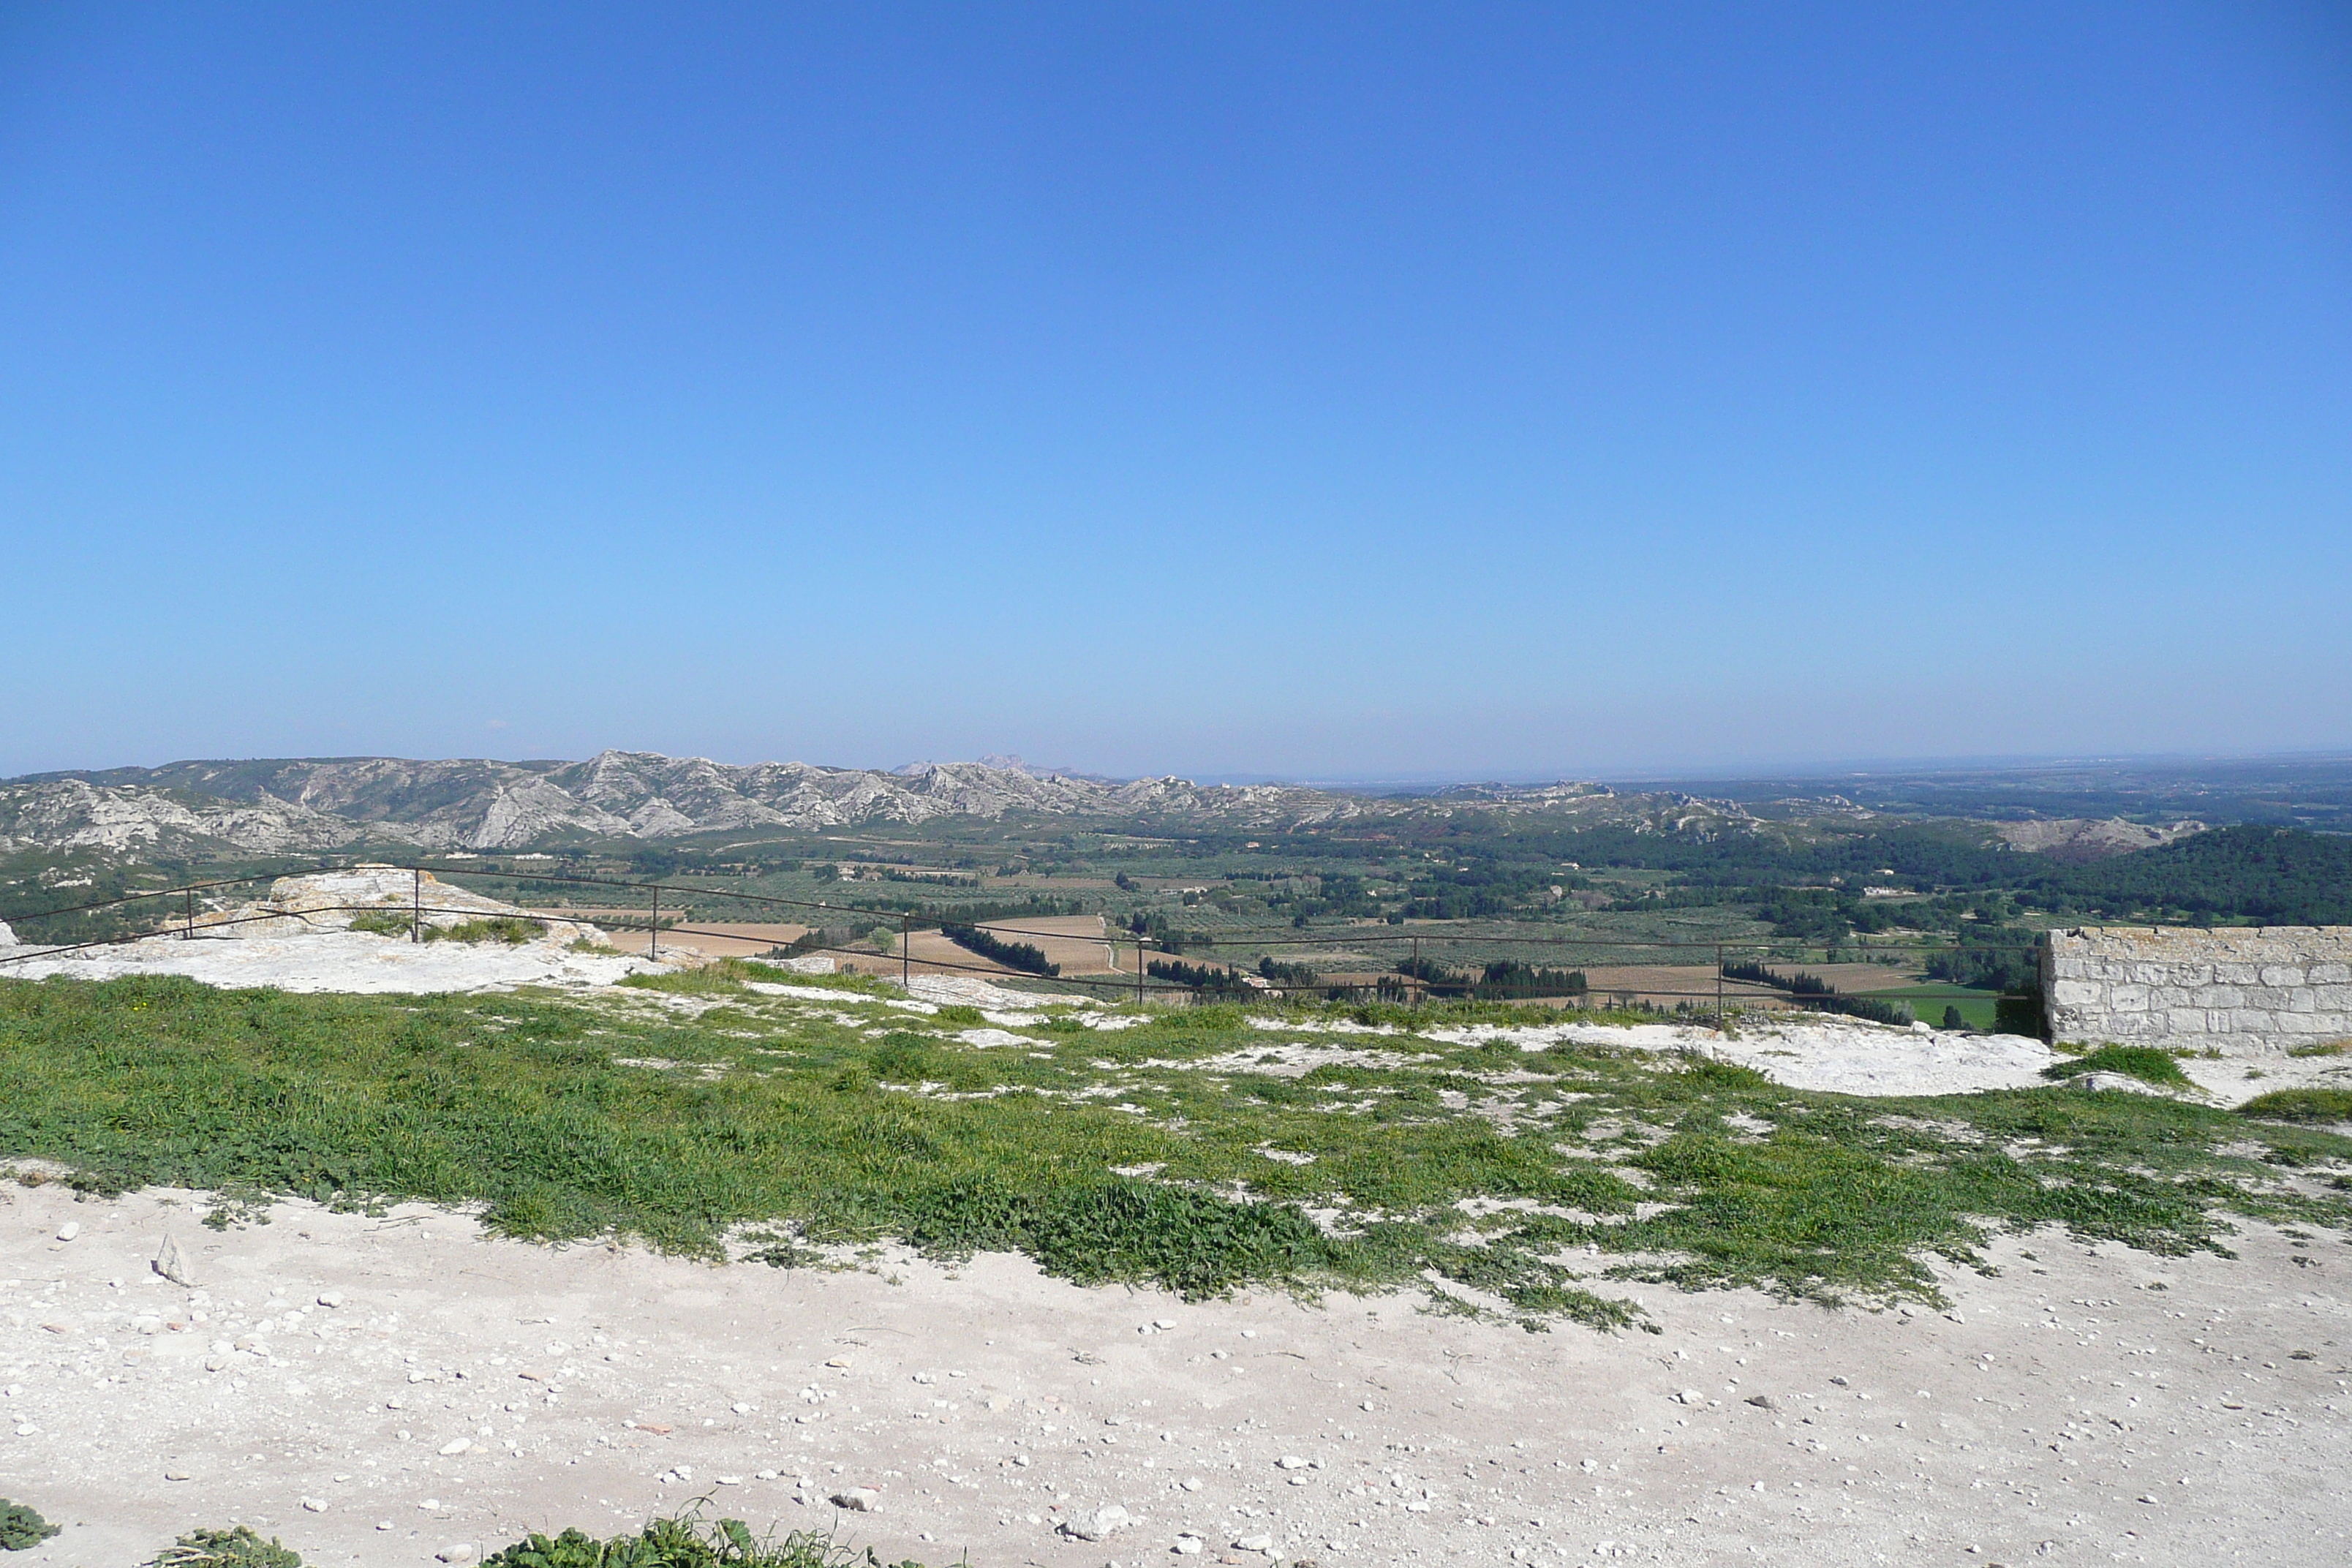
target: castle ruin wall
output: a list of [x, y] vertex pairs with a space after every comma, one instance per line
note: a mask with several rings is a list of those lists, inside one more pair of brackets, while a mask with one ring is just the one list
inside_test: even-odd
[[2219, 1050], [2229, 1055], [2279, 1055], [2299, 1047], [2352, 1039], [2352, 926], [2219, 929], [2090, 927], [2049, 931], [2041, 941], [2040, 960], [2045, 1011], [2052, 1038], [2058, 1043], [2147, 1045], [2168, 1049]]

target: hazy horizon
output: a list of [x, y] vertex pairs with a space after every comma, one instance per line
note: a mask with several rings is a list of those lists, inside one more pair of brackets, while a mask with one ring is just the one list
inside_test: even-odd
[[[1204, 784], [1273, 784], [1339, 790], [1420, 789], [1483, 784], [1526, 786], [1559, 783], [1595, 783], [1619, 788], [1665, 788], [1701, 784], [1820, 784], [1886, 778], [2017, 774], [2073, 769], [2215, 770], [2217, 776], [2235, 767], [2306, 763], [2352, 763], [2352, 749], [2255, 753], [2167, 753], [1940, 758], [1849, 758], [1809, 765], [1514, 774], [1467, 772], [1411, 775], [1279, 775], [1264, 773], [1217, 773], [1169, 769], [1149, 773], [1119, 773], [1075, 763], [997, 752], [971, 756], [918, 758], [894, 763], [847, 762], [815, 756], [717, 756], [699, 751], [660, 753], [674, 758], [700, 758], [733, 767], [777, 762], [892, 773], [920, 765], [1016, 761], [1031, 768], [1114, 779], [1176, 775]], [[430, 756], [384, 752], [316, 753], [306, 755], [215, 752], [142, 762], [80, 763], [0, 776], [0, 782], [48, 775], [102, 773], [121, 768], [154, 769], [203, 762], [400, 760], [410, 762], [495, 762], [513, 764], [576, 763], [604, 750], [646, 752], [655, 748], [614, 746], [563, 756], [478, 752], [459, 755]]]

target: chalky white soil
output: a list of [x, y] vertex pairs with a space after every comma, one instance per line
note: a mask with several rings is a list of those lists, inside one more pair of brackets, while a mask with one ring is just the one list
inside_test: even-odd
[[[281, 1205], [272, 1223], [213, 1233], [188, 1193], [79, 1203], [56, 1184], [0, 1199], [0, 1489], [68, 1526], [17, 1563], [121, 1567], [196, 1524], [246, 1521], [320, 1563], [425, 1564], [566, 1522], [614, 1531], [710, 1493], [712, 1508], [765, 1527], [833, 1524], [886, 1558], [1073, 1568], [1198, 1562], [1355, 1564], [1630, 1561], [1672, 1563], [2093, 1563], [2336, 1564], [2352, 1559], [2336, 1489], [2352, 1454], [2344, 1247], [2249, 1228], [2237, 1258], [2162, 1259], [2046, 1237], [1996, 1247], [1999, 1278], [1948, 1272], [1952, 1313], [1832, 1311], [1742, 1294], [1646, 1294], [1662, 1334], [1523, 1331], [1423, 1314], [1410, 1296], [1299, 1303], [1275, 1293], [1210, 1304], [1055, 1282], [1005, 1256], [955, 1269], [886, 1257], [876, 1272], [820, 1273], [703, 1264], [600, 1247], [559, 1251], [485, 1237], [466, 1216], [413, 1206], [376, 1218]], [[192, 1259], [194, 1289], [159, 1280], [149, 1265], [168, 1231]], [[1133, 1521], [1097, 1542], [1066, 1533], [1110, 1504]], [[873, 1512], [839, 1513], [826, 1500], [858, 1486], [877, 1493]]]
[[178, 974], [225, 988], [270, 986], [288, 991], [415, 994], [509, 990], [530, 984], [576, 989], [612, 984], [630, 973], [667, 969], [645, 959], [572, 951], [561, 942], [543, 940], [517, 944], [450, 942], [414, 943], [403, 938], [341, 930], [286, 936], [157, 937], [110, 947], [16, 957], [0, 965], [0, 978], [34, 980], [60, 975], [96, 981], [132, 975]]

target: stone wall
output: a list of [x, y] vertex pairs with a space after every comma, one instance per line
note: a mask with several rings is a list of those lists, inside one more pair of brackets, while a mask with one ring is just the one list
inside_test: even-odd
[[2039, 955], [2051, 1038], [2060, 1042], [2144, 1044], [2167, 1048], [2218, 1049], [2233, 1055], [2279, 1054], [2299, 1046], [2352, 1037], [2352, 926], [2223, 929], [2093, 927], [2048, 931]]

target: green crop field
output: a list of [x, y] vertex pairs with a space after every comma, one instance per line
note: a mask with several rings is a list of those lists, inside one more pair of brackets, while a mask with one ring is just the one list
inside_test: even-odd
[[1880, 1001], [1908, 1003], [1919, 1019], [1940, 1027], [1947, 1006], [1957, 1007], [1968, 1027], [1989, 1031], [1995, 1027], [1998, 993], [1950, 984], [1926, 984], [1855, 993]]

